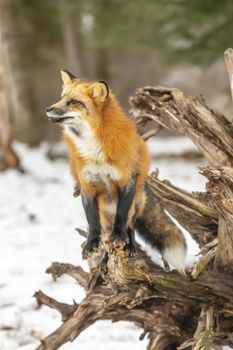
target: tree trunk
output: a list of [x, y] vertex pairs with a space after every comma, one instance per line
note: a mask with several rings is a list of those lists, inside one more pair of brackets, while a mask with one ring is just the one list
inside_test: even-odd
[[201, 173], [209, 179], [206, 193], [190, 193], [180, 189], [165, 181], [160, 181], [156, 172], [149, 176], [145, 188], [149, 197], [142, 215], [145, 222], [155, 232], [162, 227], [178, 235], [179, 230], [170, 219], [167, 212], [186, 228], [202, 249], [202, 255], [192, 271], [187, 271], [187, 278], [175, 272], [166, 272], [151, 261], [144, 251], [138, 245], [138, 254], [133, 259], [120, 249], [113, 253], [110, 244], [103, 239], [102, 250], [109, 258], [102, 260], [101, 250], [90, 259], [91, 268], [89, 274], [80, 267], [55, 262], [47, 271], [55, 279], [64, 274], [72, 276], [86, 291], [86, 298], [79, 304], [70, 305], [58, 302], [39, 291], [35, 295], [39, 304], [44, 304], [55, 309], [61, 313], [63, 322], [60, 327], [42, 341], [37, 350], [57, 349], [65, 343], [73, 340], [85, 329], [98, 320], [109, 319], [113, 321], [125, 320], [133, 322], [143, 329], [142, 339], [148, 333], [149, 339], [148, 350], [190, 349], [220, 349], [222, 345], [233, 346], [233, 280], [232, 276], [233, 256], [233, 207], [232, 202], [233, 192], [233, 127], [223, 115], [208, 108], [202, 98], [197, 96], [187, 97], [178, 89], [159, 87], [146, 87], [138, 90], [131, 99], [132, 113], [139, 123], [144, 123], [153, 120], [163, 127], [177, 130], [191, 139], [204, 154], [211, 164], [202, 168]]
[[[230, 87], [232, 100], [233, 103], [233, 49], [231, 48], [229, 48], [224, 52], [225, 62], [228, 74], [230, 85]], [[231, 118], [231, 121], [233, 121], [233, 115]]]
[[62, 67], [68, 69], [79, 77], [83, 77], [86, 73], [86, 69], [85, 60], [83, 56], [83, 40], [81, 31], [82, 15], [80, 12], [75, 11], [75, 13], [71, 12], [69, 8], [69, 2], [66, 0], [61, 0], [61, 15], [60, 13], [62, 28], [63, 36], [65, 52], [66, 60], [67, 67]]
[[22, 129], [22, 125], [26, 125], [30, 119], [28, 111], [25, 105], [22, 101], [23, 85], [23, 80], [20, 76], [18, 66], [18, 59], [16, 47], [15, 42], [16, 41], [15, 34], [14, 21], [11, 17], [11, 1], [5, 0], [0, 0], [0, 64], [4, 73], [4, 83], [7, 90], [8, 101], [10, 101], [10, 111], [14, 118], [11, 118], [15, 125], [17, 126], [17, 123]]
[[0, 61], [0, 170], [5, 170], [9, 168], [19, 168], [19, 159], [12, 147], [12, 122], [10, 119], [9, 107], [7, 90], [4, 77], [4, 72]]
[[111, 71], [109, 55], [110, 55], [110, 51], [106, 44], [104, 46], [102, 38], [104, 34], [109, 27], [109, 18], [108, 13], [113, 13], [115, 9], [114, 4], [111, 0], [100, 0], [95, 3], [94, 10], [94, 31], [93, 29], [94, 40], [99, 43], [95, 48], [94, 52], [95, 58], [95, 75], [97, 79], [107, 81], [111, 81]]

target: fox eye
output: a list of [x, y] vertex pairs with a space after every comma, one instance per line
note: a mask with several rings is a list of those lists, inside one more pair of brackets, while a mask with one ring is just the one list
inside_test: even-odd
[[79, 105], [85, 107], [84, 103], [80, 101], [75, 99], [72, 99], [66, 102], [67, 106], [72, 105]]

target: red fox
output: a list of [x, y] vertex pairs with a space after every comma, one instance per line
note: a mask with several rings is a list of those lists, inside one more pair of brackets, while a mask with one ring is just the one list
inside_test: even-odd
[[[61, 73], [63, 82], [62, 99], [46, 109], [47, 115], [52, 122], [62, 125], [64, 139], [68, 146], [70, 159], [71, 172], [81, 192], [82, 201], [89, 227], [89, 233], [86, 245], [83, 249], [83, 259], [89, 256], [99, 248], [101, 232], [111, 232], [111, 241], [114, 246], [121, 245], [132, 256], [135, 252], [135, 224], [137, 227], [137, 218], [142, 211], [145, 204], [145, 197], [144, 186], [150, 163], [150, 156], [146, 145], [137, 132], [134, 123], [123, 112], [116, 98], [104, 81], [92, 82], [77, 78], [68, 71], [62, 70]], [[156, 247], [156, 235], [151, 233], [151, 240], [147, 229], [145, 239], [154, 241]], [[140, 222], [138, 226], [139, 231], [144, 237], [144, 231]], [[180, 245], [185, 252], [185, 244], [181, 238]], [[167, 261], [175, 266], [173, 261]], [[158, 245], [161, 249], [161, 241]]]

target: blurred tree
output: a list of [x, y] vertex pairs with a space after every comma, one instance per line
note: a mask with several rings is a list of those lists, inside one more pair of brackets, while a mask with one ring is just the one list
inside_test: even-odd
[[19, 159], [14, 150], [12, 146], [13, 137], [13, 132], [12, 121], [10, 117], [8, 98], [7, 87], [5, 83], [3, 66], [2, 68], [0, 61], [0, 171], [5, 170], [9, 168], [19, 168]]
[[[15, 43], [14, 47], [20, 58], [19, 63], [23, 78], [23, 93], [22, 98], [27, 106], [30, 116], [26, 128], [21, 128], [17, 125], [20, 132], [19, 135], [21, 139], [34, 145], [44, 137], [45, 119], [41, 117], [42, 112], [41, 107], [41, 102], [40, 98], [43, 91], [47, 87], [41, 78], [43, 70], [47, 65], [47, 75], [52, 66], [56, 64], [57, 56], [56, 54], [51, 57], [51, 53], [57, 52], [61, 38], [61, 30], [60, 30], [58, 13], [53, 5], [51, 1], [13, 0], [8, 0], [11, 15], [14, 20], [15, 31], [13, 39]], [[38, 85], [40, 86], [38, 90]]]
[[23, 83], [21, 77], [19, 65], [19, 56], [15, 48], [17, 40], [16, 39], [14, 22], [10, 8], [10, 2], [7, 0], [0, 0], [0, 63], [3, 75], [4, 71], [5, 79], [5, 84], [10, 103], [8, 107], [11, 114], [15, 115], [15, 121], [24, 125], [28, 122], [28, 115], [26, 105], [22, 102], [23, 87]]
[[121, 50], [137, 52], [147, 51], [154, 48], [168, 63], [171, 63], [182, 60], [200, 64], [206, 64], [214, 61], [220, 57], [225, 49], [232, 45], [231, 35], [233, 28], [233, 4], [232, 0], [224, 0], [220, 2], [216, 0], [139, 0], [136, 2], [133, 0], [90, 0], [82, 3], [82, 10], [85, 16], [89, 16], [92, 20], [92, 24], [85, 33], [85, 37], [89, 48], [99, 49], [100, 53], [105, 51], [105, 55], [108, 56], [108, 50]]
[[[143, 57], [143, 54], [151, 56], [155, 51], [159, 62], [170, 64], [183, 61], [203, 65], [213, 62], [221, 56], [226, 47], [231, 46], [231, 33], [233, 29], [233, 0], [167, 0], [53, 0], [42, 1], [26, 0], [8, 0], [8, 6], [12, 19], [10, 25], [14, 25], [14, 35], [11, 39], [14, 44], [14, 50], [18, 52], [23, 79], [23, 89], [32, 118], [27, 131], [27, 138], [30, 133], [31, 142], [35, 142], [43, 136], [47, 121], [42, 116], [47, 103], [57, 94], [58, 80], [57, 71], [61, 68], [66, 68], [74, 71], [77, 75], [95, 79], [111, 80], [113, 75], [118, 76], [124, 84], [124, 77], [119, 73], [121, 69], [119, 57], [129, 57], [133, 61], [133, 55]], [[29, 130], [32, 125], [36, 132], [36, 136]], [[145, 69], [142, 62], [141, 68]]]
[[[227, 46], [231, 46], [231, 33], [233, 29], [233, 4], [232, 0], [182, 0], [140, 0], [136, 2], [132, 0], [61, 0], [57, 1], [53, 0], [43, 1], [22, 0], [14, 1], [10, 0], [15, 18], [19, 27], [21, 51], [28, 54], [23, 58], [26, 65], [34, 65], [47, 58], [46, 49], [53, 50], [64, 49], [68, 65], [75, 69], [82, 74], [91, 70], [96, 71], [98, 75], [109, 76], [111, 69], [109, 65], [109, 54], [115, 50], [121, 50], [137, 52], [144, 50], [155, 49], [170, 62], [182, 59], [202, 63], [206, 63], [217, 59]], [[86, 65], [92, 66], [96, 65], [95, 69]], [[86, 57], [92, 55], [91, 59]]]
[[20, 119], [21, 123], [25, 123], [26, 112], [25, 107], [20, 99], [20, 89], [16, 78], [18, 75], [16, 60], [16, 56], [13, 49], [13, 23], [7, 0], [0, 0], [0, 170], [4, 170], [10, 168], [20, 168], [20, 161], [12, 146], [13, 138], [13, 126], [12, 115], [14, 111], [18, 115], [18, 119]]
[[73, 6], [76, 5], [68, 0], [60, 0], [59, 9], [60, 10], [61, 24], [63, 37], [65, 53], [66, 58], [65, 62], [69, 70], [76, 72], [81, 76], [85, 76], [86, 71], [86, 67], [84, 53], [84, 41], [82, 29], [81, 27], [82, 23], [82, 11], [83, 1], [78, 2], [79, 6]]
[[213, 62], [219, 58], [227, 48], [232, 46], [231, 34], [233, 30], [233, 4], [232, 0], [174, 0], [172, 1], [158, 0], [158, 20], [151, 18], [151, 26], [156, 25], [155, 39], [154, 43], [166, 59], [168, 63], [171, 63], [183, 60], [183, 61], [193, 63], [200, 65], [206, 65]]

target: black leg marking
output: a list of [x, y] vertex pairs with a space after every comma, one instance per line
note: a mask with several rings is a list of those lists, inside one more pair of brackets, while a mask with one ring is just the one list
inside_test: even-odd
[[101, 228], [99, 214], [97, 199], [95, 196], [89, 196], [83, 192], [82, 193], [82, 201], [86, 216], [89, 226], [89, 232], [87, 242], [83, 250], [82, 254], [84, 259], [88, 258], [98, 247], [99, 245], [100, 236], [101, 232]]
[[134, 228], [128, 228], [127, 231], [129, 241], [130, 242], [125, 245], [124, 250], [128, 252], [129, 256], [132, 257], [136, 254], [137, 251], [135, 237], [135, 232]]
[[128, 241], [128, 237], [126, 225], [127, 225], [129, 211], [131, 207], [135, 195], [135, 191], [136, 177], [134, 177], [122, 188], [119, 189], [118, 194], [118, 202], [116, 215], [111, 239], [117, 245], [124, 246]]
[[138, 207], [136, 207], [135, 210], [134, 216], [133, 216], [131, 225], [132, 226], [127, 228], [127, 232], [129, 240], [129, 242], [124, 248], [124, 250], [128, 251], [130, 257], [135, 255], [137, 250], [136, 246], [135, 235], [135, 224], [138, 212]]

